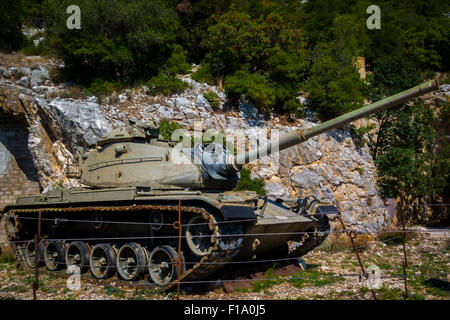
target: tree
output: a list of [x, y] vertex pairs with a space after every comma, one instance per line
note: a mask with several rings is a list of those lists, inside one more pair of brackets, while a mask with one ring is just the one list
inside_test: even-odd
[[314, 109], [318, 114], [321, 119], [328, 119], [356, 109], [362, 105], [364, 98], [364, 84], [360, 79], [360, 77], [353, 64], [341, 66], [333, 55], [332, 50], [328, 49], [322, 49], [322, 52], [313, 65], [311, 69], [311, 75], [305, 83], [304, 88], [309, 94]]
[[21, 1], [13, 0], [2, 0], [0, 3], [0, 49], [3, 50], [10, 51], [19, 49], [23, 44], [25, 40], [24, 36], [21, 31], [23, 15], [23, 10]]
[[[383, 139], [378, 151], [378, 156], [375, 161], [379, 174], [381, 178], [379, 184], [384, 197], [397, 197], [401, 195], [403, 199], [408, 199], [411, 201], [422, 201], [432, 196], [435, 192], [439, 190], [439, 186], [433, 176], [434, 164], [432, 149], [435, 133], [431, 125], [434, 120], [432, 109], [424, 106], [422, 102], [417, 102], [411, 106], [404, 106], [389, 115], [389, 121], [390, 125], [385, 127], [383, 131]], [[422, 216], [414, 216], [413, 219], [417, 222], [424, 222]]]
[[[152, 75], [156, 75], [171, 56], [174, 49], [180, 52], [174, 44], [180, 25], [174, 8], [170, 8], [164, 0], [138, 0], [134, 1], [116, 0], [80, 0], [76, 1], [68, 0], [48, 0], [49, 20], [53, 21], [49, 29], [50, 38], [58, 53], [64, 60], [66, 65], [66, 70], [76, 80], [87, 83], [96, 78], [126, 82], [132, 82], [139, 79], [148, 79]], [[69, 4], [78, 4], [81, 9], [81, 30], [67, 30], [66, 23], [67, 14], [64, 12]]]
[[209, 28], [208, 38], [204, 40], [204, 44], [208, 49], [209, 53], [206, 58], [206, 62], [211, 66], [212, 73], [220, 78], [237, 71], [247, 64], [252, 72], [259, 71], [264, 69], [264, 61], [270, 57], [282, 51], [293, 52], [300, 54], [304, 51], [305, 43], [303, 34], [300, 29], [292, 29], [284, 23], [282, 17], [274, 13], [270, 14], [266, 17], [252, 18], [246, 13], [237, 11], [233, 9], [224, 14], [217, 17], [217, 23]]

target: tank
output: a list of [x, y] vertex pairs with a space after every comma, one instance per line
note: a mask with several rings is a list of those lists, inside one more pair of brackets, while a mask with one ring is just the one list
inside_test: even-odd
[[[180, 280], [185, 283], [208, 278], [229, 263], [268, 259], [295, 259], [314, 249], [327, 237], [330, 227], [330, 219], [340, 212], [331, 202], [311, 197], [292, 199], [279, 199], [261, 196], [251, 191], [242, 192], [232, 191], [239, 180], [239, 172], [244, 164], [275, 151], [287, 149], [321, 133], [343, 126], [355, 120], [389, 108], [438, 88], [438, 81], [432, 80], [306, 130], [297, 129], [280, 136], [278, 140], [246, 152], [235, 154], [222, 145], [197, 143], [193, 147], [177, 148], [177, 142], [163, 139], [155, 123], [138, 124], [131, 122], [127, 125], [113, 130], [99, 140], [95, 149], [86, 152], [83, 148], [75, 148], [79, 168], [70, 172], [85, 188], [54, 190], [42, 194], [18, 197], [15, 204], [6, 206], [3, 211], [5, 231], [19, 262], [32, 269], [36, 263], [52, 271], [75, 266], [83, 273], [90, 272], [93, 277], [100, 280], [116, 276], [127, 281], [149, 281], [163, 290], [168, 289]], [[34, 239], [39, 230], [40, 240], [36, 246]]]

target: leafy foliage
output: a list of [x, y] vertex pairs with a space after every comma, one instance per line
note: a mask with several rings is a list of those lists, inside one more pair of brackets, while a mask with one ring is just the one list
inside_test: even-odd
[[312, 74], [305, 83], [305, 90], [310, 93], [309, 97], [311, 100], [315, 109], [318, 113], [320, 118], [326, 119], [331, 118], [356, 109], [362, 105], [364, 98], [364, 83], [360, 80], [359, 75], [352, 64], [342, 65], [338, 63], [330, 50], [325, 50], [324, 54], [319, 57], [313, 65], [311, 69]]
[[2, 0], [0, 4], [0, 50], [10, 51], [15, 50], [21, 47], [25, 42], [24, 36], [21, 32], [22, 21], [24, 13], [22, 6], [20, 1], [14, 0]]
[[264, 190], [265, 182], [263, 179], [257, 178], [252, 178], [251, 176], [251, 172], [249, 169], [243, 168], [240, 172], [240, 179], [235, 189], [237, 191], [254, 191], [261, 195], [265, 195], [266, 193], [265, 188]]
[[220, 104], [218, 100], [218, 96], [215, 92], [211, 91], [209, 91], [204, 94], [205, 99], [210, 103], [211, 108], [216, 109], [219, 105]]
[[148, 88], [150, 94], [155, 95], [162, 95], [169, 96], [177, 93], [181, 93], [189, 87], [189, 84], [179, 79], [172, 75], [162, 72], [157, 76], [155, 76], [150, 79], [147, 84]]
[[178, 123], [173, 121], [169, 121], [165, 119], [164, 119], [159, 123], [160, 129], [160, 133], [166, 140], [170, 141], [172, 136], [173, 132], [178, 129], [180, 129], [183, 127]]
[[[50, 27], [49, 32], [58, 54], [64, 59], [67, 72], [79, 77], [77, 81], [88, 82], [98, 77], [108, 80], [114, 80], [118, 79], [132, 81], [157, 73], [168, 59], [172, 59], [172, 65], [178, 64], [178, 67], [184, 68], [179, 47], [172, 45], [175, 40], [179, 24], [175, 10], [169, 7], [165, 1], [158, 0], [154, 1], [144, 0], [130, 2], [121, 0], [84, 0], [72, 1], [48, 0], [48, 9], [53, 22]], [[65, 9], [71, 4], [79, 5], [82, 13], [81, 18], [82, 29], [78, 30], [67, 30]]]
[[256, 73], [250, 73], [244, 70], [240, 70], [225, 79], [225, 91], [228, 98], [235, 101], [239, 100], [243, 96], [244, 96], [258, 107], [271, 106], [275, 105], [275, 96], [273, 88], [269, 84], [268, 80], [262, 76]]

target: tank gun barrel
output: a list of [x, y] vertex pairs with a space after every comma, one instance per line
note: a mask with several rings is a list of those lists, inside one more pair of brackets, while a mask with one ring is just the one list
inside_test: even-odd
[[301, 143], [324, 132], [340, 127], [354, 121], [398, 105], [414, 98], [438, 89], [439, 85], [437, 80], [430, 80], [419, 85], [396, 94], [356, 110], [340, 116], [305, 130], [297, 129], [280, 136], [278, 142], [272, 142], [252, 150], [237, 154], [234, 158], [234, 165], [236, 168], [244, 164], [248, 163], [261, 157], [270, 154], [274, 151], [280, 151]]

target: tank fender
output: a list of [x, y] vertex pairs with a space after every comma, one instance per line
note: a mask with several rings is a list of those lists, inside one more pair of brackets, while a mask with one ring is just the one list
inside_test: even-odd
[[252, 207], [242, 206], [230, 206], [226, 205], [221, 207], [221, 212], [224, 219], [224, 220], [239, 219], [248, 219], [252, 220], [252, 219], [256, 220], [257, 218]]
[[321, 216], [325, 215], [331, 220], [332, 220], [340, 214], [340, 213], [337, 207], [332, 205], [318, 205], [315, 214], [313, 214], [321, 217]]

